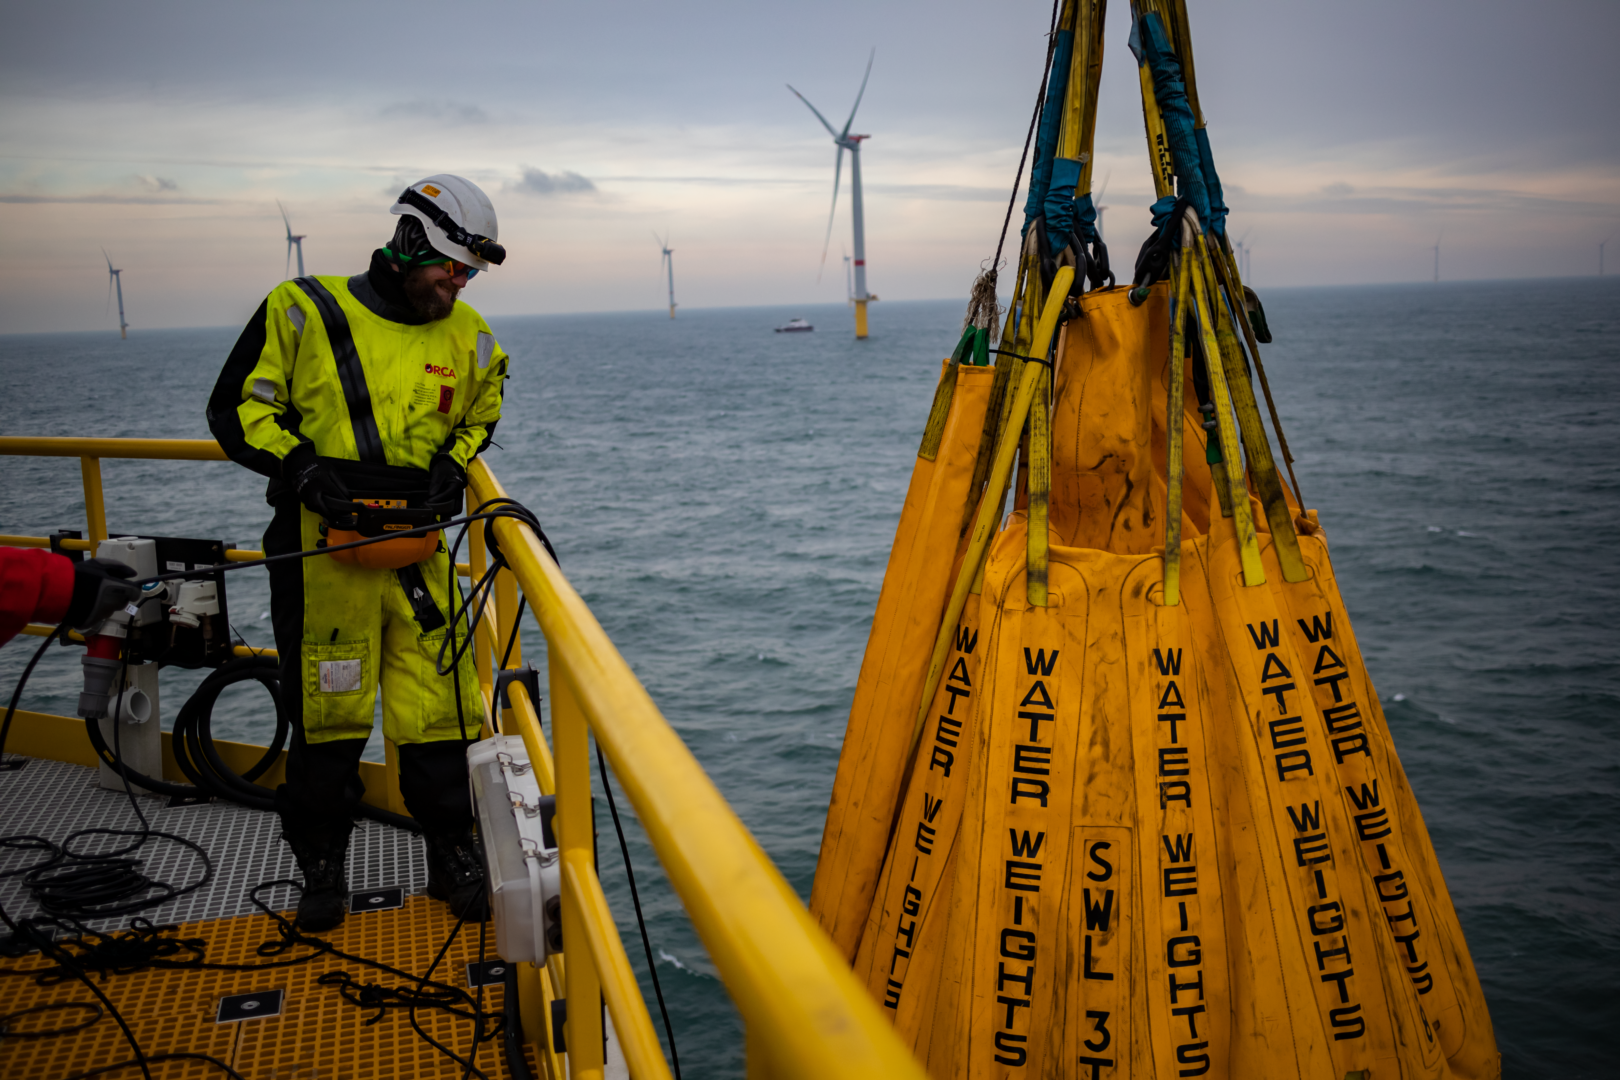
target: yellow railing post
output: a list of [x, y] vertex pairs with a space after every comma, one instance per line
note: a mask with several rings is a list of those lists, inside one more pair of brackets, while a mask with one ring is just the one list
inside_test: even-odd
[[[475, 524], [468, 532], [469, 588], [482, 577], [487, 568], [487, 555], [482, 528]], [[474, 653], [479, 682], [486, 696], [491, 698], [493, 713], [498, 706], [498, 702], [494, 701], [494, 677], [492, 671], [493, 662], [491, 658], [492, 647], [485, 647], [481, 644], [475, 644]]]
[[[521, 636], [517, 631], [518, 615], [518, 586], [515, 576], [508, 570], [501, 570], [496, 574], [495, 589], [497, 618], [494, 625], [498, 632], [492, 634], [493, 665], [501, 671], [520, 667], [522, 663], [522, 651]], [[510, 709], [502, 712], [502, 729], [511, 722], [512, 714]], [[517, 636], [512, 639], [511, 654], [503, 659], [509, 637], [516, 632]], [[532, 703], [538, 712], [539, 705], [537, 701]]]
[[497, 652], [495, 660], [498, 665], [506, 651], [508, 640], [512, 641], [510, 654], [503, 666], [508, 669], [519, 667], [522, 662], [522, 650], [521, 635], [513, 636], [518, 619], [518, 584], [514, 575], [508, 570], [503, 569], [496, 575], [495, 592], [497, 603], [499, 632], [495, 645]]
[[100, 461], [97, 457], [84, 456], [80, 458], [88, 526], [88, 533], [92, 553], [99, 542], [109, 538], [106, 520]]
[[[556, 813], [554, 822], [565, 879], [585, 866], [587, 874], [594, 861], [594, 824], [592, 815], [589, 729], [567, 676], [555, 659], [549, 669], [557, 793]], [[561, 915], [567, 971], [566, 999], [567, 1003], [566, 1040], [570, 1080], [600, 1080], [603, 1074], [604, 1054], [601, 1014], [601, 981], [592, 955], [584, 920], [593, 915], [579, 901], [580, 890], [568, 888], [564, 882]]]

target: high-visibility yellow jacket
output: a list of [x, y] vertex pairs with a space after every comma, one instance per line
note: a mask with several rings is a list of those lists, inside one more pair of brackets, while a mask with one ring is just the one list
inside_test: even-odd
[[[279, 481], [283, 458], [301, 442], [310, 442], [320, 456], [426, 470], [435, 454], [446, 453], [464, 468], [488, 443], [499, 416], [509, 360], [480, 314], [459, 301], [447, 318], [418, 325], [390, 320], [372, 309], [397, 312], [375, 296], [363, 273], [352, 278], [322, 277], [283, 282], [267, 297], [233, 349], [211, 397], [208, 413], [211, 430], [233, 460]], [[345, 322], [353, 347], [342, 339]]]

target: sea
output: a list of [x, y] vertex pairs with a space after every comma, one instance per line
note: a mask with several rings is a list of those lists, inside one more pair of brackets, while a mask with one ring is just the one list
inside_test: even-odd
[[[1620, 277], [1262, 290], [1275, 342], [1263, 351], [1306, 504], [1320, 510], [1345, 602], [1434, 841], [1487, 995], [1507, 1077], [1612, 1078], [1620, 1052], [1620, 656]], [[496, 318], [491, 324], [513, 360], [503, 416], [487, 459], [512, 495], [537, 512], [570, 577], [659, 706], [794, 888], [807, 898], [846, 719], [904, 492], [939, 368], [960, 332], [962, 301], [874, 304], [869, 340], [854, 341], [849, 308], [811, 306]], [[204, 402], [239, 329], [231, 328], [0, 336], [0, 434], [207, 437]], [[649, 933], [686, 1077], [742, 1077], [744, 1039], [734, 1008], [620, 793]], [[269, 517], [261, 480], [230, 463], [103, 462], [109, 523], [117, 533], [205, 537], [256, 547]], [[11, 458], [0, 464], [0, 533], [40, 534], [85, 522], [76, 460]], [[52, 649], [27, 686], [24, 707], [72, 715], [80, 677], [75, 650]], [[234, 628], [250, 645], [272, 645], [263, 571], [234, 572], [227, 597]], [[268, 699], [253, 683], [227, 691], [214, 714], [219, 737], [267, 742]], [[644, 989], [651, 992], [617, 846], [602, 822], [601, 875]], [[32, 647], [25, 637], [0, 650], [0, 687], [8, 696]], [[199, 677], [170, 669], [162, 690], [168, 719]], [[544, 643], [528, 619], [524, 658], [539, 663]], [[807, 335], [772, 332], [795, 315], [815, 324]]]

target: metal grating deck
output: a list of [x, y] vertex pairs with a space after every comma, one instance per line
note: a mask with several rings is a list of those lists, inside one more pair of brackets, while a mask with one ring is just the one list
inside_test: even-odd
[[[210, 963], [257, 965], [257, 970], [154, 969], [105, 976], [97, 984], [122, 1013], [147, 1056], [186, 1052], [211, 1054], [251, 1080], [330, 1078], [371, 1080], [461, 1076], [464, 1070], [418, 1037], [403, 1010], [389, 1010], [375, 1025], [366, 1022], [375, 1012], [344, 1001], [337, 987], [317, 984], [322, 973], [342, 969], [360, 981], [388, 986], [412, 985], [407, 980], [326, 954], [282, 967], [255, 952], [260, 943], [279, 939], [274, 924], [247, 899], [247, 890], [259, 881], [297, 876], [295, 862], [280, 840], [276, 816], [220, 803], [169, 808], [165, 799], [144, 796], [140, 802], [153, 828], [176, 833], [203, 845], [215, 862], [216, 879], [206, 888], [137, 915], [158, 924], [179, 924], [175, 937], [204, 939], [204, 959]], [[138, 827], [125, 794], [98, 788], [95, 769], [35, 759], [19, 772], [0, 773], [0, 834], [36, 834], [59, 844], [70, 832], [89, 827]], [[338, 929], [322, 936], [337, 948], [412, 973], [426, 973], [455, 924], [445, 905], [414, 894], [401, 908], [350, 915]], [[0, 1038], [0, 1080], [66, 1077], [119, 1062], [132, 1064], [97, 1075], [139, 1076], [129, 1044], [110, 1015], [77, 1034], [40, 1038]], [[350, 886], [357, 891], [402, 885], [411, 895], [426, 887], [425, 857], [415, 836], [365, 821], [357, 827], [349, 858]], [[36, 979], [53, 962], [36, 953], [17, 960], [0, 959], [0, 1017], [41, 1004], [95, 1000], [77, 979]], [[195, 880], [197, 858], [181, 845], [155, 840], [142, 849], [148, 875], [177, 882]], [[215, 1022], [221, 997], [277, 989], [286, 991], [280, 1015], [231, 1023]], [[478, 925], [464, 926], [433, 974], [442, 982], [465, 987], [466, 964], [480, 959]], [[416, 1020], [433, 1037], [464, 1055], [472, 1041], [472, 1021], [424, 1008]], [[194, 1058], [151, 1063], [154, 1080], [222, 1077], [216, 1066]], [[77, 1011], [27, 1014], [8, 1025], [15, 1036], [71, 1024], [90, 1015]], [[35, 913], [36, 907], [15, 878], [0, 879], [0, 902], [13, 917]], [[476, 1067], [491, 1080], [507, 1075], [499, 1039], [481, 1044]], [[0, 852], [0, 873], [39, 859], [38, 852]], [[266, 901], [280, 909], [291, 905], [293, 889], [267, 890]], [[92, 923], [108, 933], [129, 925], [129, 916]], [[502, 989], [485, 988], [486, 1009], [499, 1012]], [[488, 924], [483, 959], [496, 960], [493, 924]], [[117, 846], [119, 838], [96, 838], [81, 850]], [[297, 949], [290, 956], [311, 957], [311, 949]]]
[[[122, 1013], [147, 1056], [184, 1052], [207, 1054], [225, 1062], [249, 1080], [335, 1080], [415, 1080], [461, 1077], [463, 1069], [427, 1044], [412, 1029], [404, 1010], [391, 1010], [375, 1025], [366, 1022], [375, 1012], [343, 1000], [337, 987], [317, 984], [322, 973], [341, 969], [359, 980], [391, 987], [414, 984], [361, 965], [324, 955], [303, 963], [254, 971], [154, 970], [110, 976], [98, 985]], [[339, 929], [323, 936], [340, 949], [414, 973], [425, 972], [455, 924], [446, 907], [423, 896], [411, 898], [403, 908], [350, 916]], [[0, 1040], [0, 1078], [20, 1080], [63, 1077], [133, 1058], [129, 1045], [111, 1017], [105, 1016], [80, 1034], [44, 1038]], [[265, 964], [254, 949], [277, 936], [268, 917], [256, 915], [181, 925], [177, 937], [206, 939], [205, 958], [214, 963]], [[16, 973], [0, 978], [0, 1015], [44, 1003], [95, 1000], [83, 984], [73, 979], [42, 986], [26, 973], [53, 966], [36, 954], [7, 965]], [[284, 989], [283, 1011], [276, 1016], [217, 1024], [216, 1011], [223, 996]], [[421, 1008], [416, 1021], [437, 1040], [465, 1056], [473, 1038], [473, 1021]], [[478, 959], [478, 927], [465, 925], [433, 975], [444, 982], [465, 987], [465, 963]], [[215, 1080], [225, 1074], [206, 1061], [182, 1059], [151, 1064], [154, 1080]], [[508, 1075], [499, 1039], [482, 1042], [475, 1064], [491, 1080]], [[72, 1024], [88, 1012], [32, 1014], [15, 1022], [18, 1033]], [[502, 988], [485, 988], [485, 1009], [500, 1010]], [[134, 1064], [102, 1075], [139, 1076]], [[494, 932], [487, 931], [487, 953], [493, 957]]]
[[[261, 881], [298, 877], [292, 854], [282, 841], [276, 815], [219, 802], [170, 808], [165, 797], [137, 796], [151, 828], [185, 837], [203, 846], [215, 863], [215, 876], [208, 886], [138, 914], [160, 924], [227, 918], [256, 912], [247, 891]], [[139, 828], [139, 822], [124, 792], [99, 788], [96, 769], [36, 758], [20, 771], [0, 773], [0, 835], [34, 834], [60, 845], [69, 834], [88, 827]], [[352, 838], [348, 862], [349, 886], [355, 891], [402, 886], [410, 896], [426, 889], [426, 857], [420, 840], [411, 834], [375, 822], [360, 821]], [[155, 838], [139, 850], [147, 876], [181, 886], [197, 879], [202, 869], [194, 853], [181, 845]], [[13, 918], [39, 913], [18, 878], [0, 878], [0, 904]], [[0, 851], [0, 874], [39, 860], [38, 851]], [[84, 853], [111, 850], [128, 842], [127, 837], [86, 837], [73, 848]], [[279, 910], [295, 903], [295, 889], [280, 887], [263, 892], [265, 901]], [[95, 920], [87, 924], [101, 931], [126, 925], [126, 918]]]

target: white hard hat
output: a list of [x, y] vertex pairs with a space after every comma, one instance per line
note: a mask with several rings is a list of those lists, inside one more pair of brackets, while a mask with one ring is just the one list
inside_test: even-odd
[[505, 249], [498, 244], [498, 223], [492, 203], [478, 186], [465, 178], [451, 174], [435, 174], [410, 185], [390, 209], [392, 214], [413, 216], [420, 220], [433, 249], [479, 270], [488, 270], [491, 263], [501, 264], [505, 257]]

